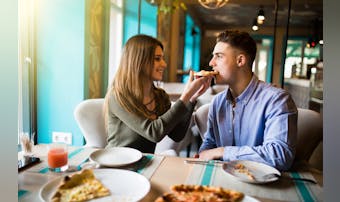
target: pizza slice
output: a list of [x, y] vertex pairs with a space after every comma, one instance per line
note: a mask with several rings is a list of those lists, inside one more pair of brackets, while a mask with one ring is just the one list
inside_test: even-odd
[[79, 173], [74, 174], [71, 176], [65, 176], [60, 184], [57, 189], [56, 193], [52, 197], [51, 202], [71, 202], [86, 201], [91, 199], [105, 196], [110, 195], [109, 190], [97, 179], [94, 177], [93, 170], [85, 169]]
[[200, 72], [195, 72], [194, 75], [196, 77], [213, 76], [217, 75], [220, 73], [216, 71], [211, 71], [201, 70]]
[[157, 198], [154, 202], [189, 202], [187, 201], [194, 202], [237, 202], [242, 200], [244, 196], [242, 192], [226, 189], [219, 187], [213, 187], [198, 185], [185, 185], [176, 185], [171, 187], [172, 193], [166, 193], [162, 196]]

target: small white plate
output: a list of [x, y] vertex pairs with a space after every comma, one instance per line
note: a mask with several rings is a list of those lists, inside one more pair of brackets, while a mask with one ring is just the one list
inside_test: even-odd
[[[125, 170], [119, 169], [94, 169], [94, 174], [99, 181], [107, 188], [109, 189], [111, 194], [108, 196], [94, 199], [89, 201], [94, 202], [121, 201], [128, 202], [135, 202], [140, 200], [144, 198], [148, 193], [150, 189], [150, 183], [144, 176], [132, 171]], [[61, 176], [45, 184], [40, 191], [40, 198], [44, 201], [51, 201], [51, 199], [63, 177]]]
[[250, 196], [246, 195], [244, 197], [240, 202], [260, 202], [260, 201]]
[[[223, 164], [223, 170], [227, 173], [241, 181], [249, 183], [260, 184], [272, 182], [278, 180], [278, 177], [272, 176], [274, 177], [267, 178], [263, 178], [265, 175], [273, 173], [280, 175], [282, 174], [275, 168], [265, 164], [253, 161], [241, 160], [237, 160], [239, 161], [233, 161]], [[234, 168], [237, 164], [241, 164], [244, 165], [247, 170], [254, 178], [254, 179], [250, 178], [249, 175], [239, 171], [240, 170]]]
[[91, 153], [89, 157], [91, 161], [93, 161], [97, 163], [101, 166], [110, 167], [119, 167], [127, 165], [134, 163], [138, 161], [142, 158], [142, 153], [139, 151], [135, 149], [126, 147], [115, 147], [111, 148], [98, 150], [92, 153]]

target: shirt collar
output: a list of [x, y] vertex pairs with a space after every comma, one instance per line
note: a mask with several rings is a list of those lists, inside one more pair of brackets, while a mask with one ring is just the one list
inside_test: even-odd
[[[247, 104], [249, 101], [251, 96], [255, 90], [258, 82], [258, 78], [254, 73], [252, 77], [252, 78], [245, 90], [236, 98], [235, 99], [236, 103], [240, 102], [244, 102], [242, 103]], [[231, 88], [228, 88], [226, 97], [229, 102], [231, 103], [232, 101], [232, 95], [230, 89]]]

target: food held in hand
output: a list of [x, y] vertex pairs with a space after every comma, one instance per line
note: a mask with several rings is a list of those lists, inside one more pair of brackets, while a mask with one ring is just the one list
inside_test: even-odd
[[93, 170], [88, 169], [84, 169], [79, 173], [74, 174], [70, 176], [65, 176], [58, 187], [55, 194], [52, 197], [51, 202], [73, 202], [84, 201], [105, 196], [110, 195], [109, 190], [97, 179], [93, 173]]
[[187, 201], [194, 202], [231, 202], [237, 202], [242, 200], [244, 196], [242, 192], [226, 189], [219, 187], [213, 187], [198, 185], [185, 185], [175, 185], [171, 187], [172, 193], [166, 193], [156, 199], [155, 202], [189, 202]]
[[196, 77], [213, 76], [220, 74], [216, 71], [211, 71], [201, 70], [200, 72], [195, 72], [194, 75]]

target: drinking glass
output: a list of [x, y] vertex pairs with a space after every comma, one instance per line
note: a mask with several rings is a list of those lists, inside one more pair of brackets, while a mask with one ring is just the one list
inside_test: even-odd
[[62, 143], [53, 143], [48, 146], [48, 156], [47, 154], [48, 164], [49, 170], [55, 172], [62, 172], [67, 170], [68, 168], [68, 154], [67, 145]]

